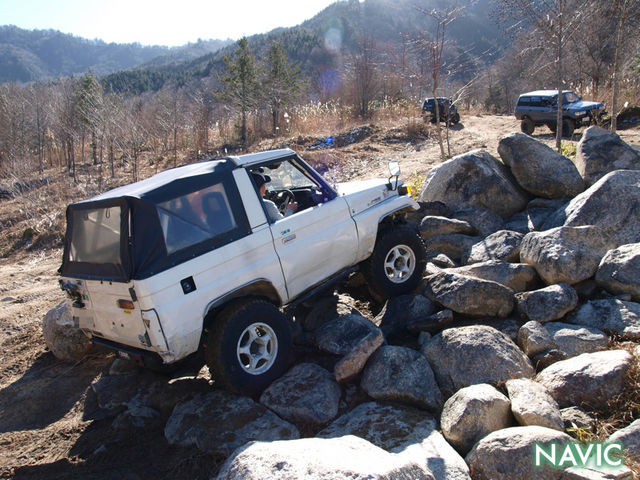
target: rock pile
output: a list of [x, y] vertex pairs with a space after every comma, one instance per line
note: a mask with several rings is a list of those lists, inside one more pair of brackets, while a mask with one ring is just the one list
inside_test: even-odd
[[[105, 376], [93, 385], [101, 407], [115, 415], [114, 428], [126, 421], [137, 426], [162, 421], [168, 442], [230, 455], [218, 474], [220, 480], [260, 478], [439, 479], [580, 479], [631, 478], [626, 466], [610, 472], [580, 468], [561, 469], [533, 466], [533, 445], [564, 445], [573, 440], [564, 428], [593, 422], [585, 410], [595, 412], [624, 390], [629, 370], [639, 362], [640, 349], [609, 349], [609, 334], [630, 341], [640, 340], [640, 223], [640, 163], [635, 152], [609, 133], [592, 126], [583, 136], [575, 163], [522, 133], [507, 135], [497, 148], [502, 161], [483, 151], [473, 151], [440, 164], [429, 173], [420, 195], [421, 211], [414, 217], [431, 259], [418, 292], [389, 300], [376, 316], [364, 314], [345, 295], [319, 301], [299, 320], [305, 356], [254, 400], [214, 390], [202, 379], [170, 385], [158, 376], [142, 382], [140, 372]], [[631, 455], [640, 456], [638, 420], [610, 437], [623, 442]]]

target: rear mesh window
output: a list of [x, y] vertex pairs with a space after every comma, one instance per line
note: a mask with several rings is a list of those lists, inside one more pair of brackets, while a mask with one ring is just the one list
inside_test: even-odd
[[157, 204], [157, 209], [164, 236], [168, 254], [202, 242], [234, 229], [237, 225], [231, 211], [230, 204], [223, 184], [219, 183], [204, 189]]
[[96, 264], [121, 264], [120, 247], [121, 243], [121, 218], [122, 208], [118, 205], [113, 207], [77, 211], [73, 213], [72, 225], [73, 225], [70, 249], [70, 262], [88, 262]]

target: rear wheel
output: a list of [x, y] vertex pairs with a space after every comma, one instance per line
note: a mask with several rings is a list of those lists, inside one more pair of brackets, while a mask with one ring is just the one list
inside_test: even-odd
[[411, 292], [420, 283], [426, 264], [426, 255], [424, 246], [420, 237], [410, 227], [400, 226], [392, 229], [384, 229], [380, 231], [372, 254], [362, 265], [362, 271], [371, 290], [380, 297], [386, 298]]
[[207, 336], [205, 358], [211, 374], [218, 384], [230, 391], [245, 395], [253, 395], [258, 394], [284, 373], [288, 367], [292, 349], [292, 336], [287, 318], [272, 304], [260, 298], [238, 300], [228, 305], [217, 317]]
[[527, 135], [531, 135], [535, 128], [535, 124], [530, 118], [526, 117], [522, 119], [521, 124], [521, 131]]
[[563, 129], [562, 133], [563, 137], [569, 138], [573, 135], [575, 128], [575, 122], [571, 119], [564, 119], [563, 122], [562, 129]]

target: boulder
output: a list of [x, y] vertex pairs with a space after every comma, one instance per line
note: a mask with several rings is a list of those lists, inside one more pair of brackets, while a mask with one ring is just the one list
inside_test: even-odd
[[565, 429], [573, 428], [574, 429], [578, 428], [582, 429], [590, 429], [596, 424], [596, 420], [583, 410], [581, 408], [573, 406], [575, 407], [567, 407], [560, 410], [561, 415], [564, 423]]
[[584, 190], [584, 182], [574, 163], [568, 158], [558, 153], [545, 144], [532, 138], [528, 135], [519, 132], [509, 134], [500, 140], [498, 146], [498, 152], [504, 164], [508, 166], [521, 187], [527, 191], [537, 196], [551, 199], [576, 196]]
[[512, 263], [501, 260], [489, 260], [491, 261], [482, 262], [446, 270], [446, 272], [463, 275], [499, 283], [509, 288], [515, 292], [528, 291], [533, 289], [540, 283], [540, 279], [535, 269], [530, 265], [518, 263]]
[[598, 285], [615, 295], [622, 294], [630, 294], [634, 301], [640, 302], [640, 243], [634, 243], [621, 246], [615, 249], [608, 251], [601, 261], [595, 275], [595, 279]]
[[563, 444], [572, 440], [567, 434], [541, 426], [519, 426], [496, 431], [481, 439], [466, 457], [466, 462], [474, 473], [474, 479], [479, 480], [561, 480], [564, 474], [563, 470], [549, 466], [537, 467], [533, 460], [534, 444], [540, 444], [547, 452], [552, 444]]
[[477, 384], [460, 389], [445, 402], [440, 420], [442, 432], [445, 438], [462, 455], [466, 454], [476, 442], [490, 433], [510, 426], [512, 422], [509, 399], [489, 384]]
[[419, 231], [420, 235], [425, 241], [432, 237], [438, 235], [459, 233], [457, 234], [474, 235], [477, 233], [475, 228], [471, 226], [468, 222], [460, 220], [437, 216], [425, 216], [420, 223]]
[[388, 299], [382, 310], [376, 317], [374, 321], [380, 328], [385, 336], [392, 334], [402, 334], [407, 332], [407, 327], [413, 323], [428, 318], [435, 310], [435, 306], [432, 301], [428, 299], [423, 295], [402, 295]]
[[458, 480], [470, 480], [469, 471], [464, 459], [451, 447], [437, 430], [437, 421], [423, 411], [414, 408], [368, 402], [360, 405], [337, 419], [319, 433], [316, 437], [325, 438], [335, 438], [347, 435], [355, 435], [366, 440], [388, 452], [413, 457], [416, 462], [427, 466], [437, 479]]
[[293, 423], [323, 425], [334, 419], [337, 415], [342, 392], [331, 373], [317, 365], [309, 363], [302, 363], [293, 367], [283, 376], [271, 384], [261, 395], [260, 402], [283, 418]]
[[474, 325], [464, 327], [447, 329], [436, 335], [422, 347], [422, 351], [429, 361], [434, 371], [439, 386], [446, 398], [461, 388], [471, 385], [482, 383], [488, 383], [496, 386], [511, 378], [531, 378], [535, 373], [530, 361], [520, 349], [505, 335], [492, 327], [481, 325]]
[[419, 352], [406, 347], [396, 346], [383, 346], [373, 355], [365, 367], [361, 382], [361, 387], [368, 395], [377, 400], [405, 403], [433, 411], [438, 411], [442, 405], [442, 396], [433, 372], [426, 358]]
[[458, 266], [458, 264], [444, 254], [439, 252], [437, 255], [429, 257], [428, 260], [431, 263], [440, 268], [454, 268]]
[[340, 438], [306, 438], [297, 440], [249, 443], [235, 451], [221, 467], [217, 480], [262, 480], [267, 479], [290, 480], [326, 480], [385, 480], [410, 478], [414, 480], [435, 480], [433, 474], [426, 468], [406, 456], [391, 454], [363, 439], [355, 436], [348, 435]]
[[613, 248], [614, 243], [610, 235], [598, 227], [588, 226], [581, 227], [560, 227], [542, 232], [532, 232], [526, 235], [521, 243], [520, 258], [522, 262], [533, 266], [544, 281], [550, 285], [563, 282], [572, 285], [592, 277], [595, 273], [602, 258], [609, 249]]
[[557, 403], [546, 389], [541, 384], [529, 379], [513, 379], [507, 381], [505, 385], [508, 393], [511, 404], [511, 410], [518, 423], [523, 426], [532, 425], [536, 425], [553, 429], [563, 431], [564, 427], [564, 423]]
[[548, 322], [543, 327], [548, 331], [557, 347], [561, 351], [566, 354], [567, 358], [573, 357], [585, 353], [590, 353], [606, 349], [608, 345], [609, 337], [600, 330], [596, 328], [559, 322]]
[[349, 314], [347, 315], [342, 315], [328, 322], [315, 331], [315, 342], [317, 347], [324, 352], [336, 355], [342, 356], [346, 355], [364, 339], [370, 335], [381, 335], [381, 332], [377, 325], [363, 316], [355, 314]]
[[384, 337], [379, 331], [368, 335], [357, 344], [350, 352], [337, 362], [334, 368], [334, 374], [337, 382], [346, 382], [352, 380], [361, 372], [370, 356], [384, 343]]
[[430, 334], [434, 334], [443, 330], [449, 326], [453, 322], [454, 316], [451, 310], [446, 309], [440, 311], [425, 318], [409, 324], [408, 329], [412, 334], [418, 334], [421, 332], [426, 332]]
[[508, 262], [518, 262], [520, 254], [520, 245], [525, 234], [507, 230], [501, 230], [488, 236], [471, 247], [467, 255], [463, 256], [462, 263], [470, 264], [495, 260], [504, 260]]
[[640, 204], [640, 171], [632, 170], [619, 170], [607, 174], [585, 191], [573, 199], [567, 206], [556, 211], [545, 223], [543, 229], [548, 229], [562, 225], [572, 227], [593, 225], [610, 232], [616, 242], [611, 247], [612, 249], [621, 245], [640, 242], [640, 216], [638, 212]]
[[457, 156], [432, 168], [428, 174], [419, 197], [420, 201], [441, 201], [450, 207], [459, 209], [481, 207], [495, 212], [504, 218], [508, 217], [519, 211], [524, 209], [529, 199], [527, 195], [519, 186], [508, 169], [498, 160], [485, 151], [475, 150], [468, 153]]
[[536, 369], [536, 371], [540, 371], [559, 361], [565, 360], [568, 358], [566, 354], [560, 350], [556, 348], [542, 351], [531, 357], [531, 360]]
[[475, 244], [481, 240], [481, 237], [465, 235], [463, 234], [444, 234], [431, 237], [425, 243], [427, 255], [432, 257], [442, 253], [454, 261], [459, 262], [465, 253]]
[[578, 171], [584, 179], [587, 186], [591, 186], [606, 174], [616, 170], [640, 170], [640, 153], [621, 140], [618, 134], [597, 126], [590, 126], [583, 134], [577, 146], [575, 163]]
[[548, 331], [539, 321], [530, 321], [526, 323], [518, 330], [517, 343], [524, 352], [526, 354], [531, 357], [537, 355], [538, 353], [557, 348], [557, 345]]
[[513, 291], [501, 284], [494, 282], [443, 271], [427, 278], [423, 294], [430, 299], [455, 312], [472, 316], [489, 316], [506, 317], [512, 312], [515, 302]]
[[474, 227], [481, 237], [485, 237], [501, 229], [504, 222], [504, 220], [501, 216], [494, 212], [485, 208], [464, 208], [453, 213], [452, 218], [465, 221]]
[[637, 460], [640, 459], [640, 420], [636, 420], [626, 427], [615, 432], [608, 438], [608, 442], [621, 442], [627, 452]]
[[88, 338], [79, 328], [77, 321], [74, 321], [72, 313], [67, 301], [65, 299], [46, 313], [42, 321], [42, 327], [45, 344], [57, 359], [65, 361], [75, 362], [81, 360], [90, 350], [92, 346]]
[[560, 283], [537, 290], [526, 292], [516, 293], [517, 308], [520, 314], [525, 316], [527, 319], [538, 321], [544, 323], [562, 318], [569, 312], [575, 309], [578, 303], [578, 295], [574, 288], [565, 283]]
[[266, 408], [247, 397], [237, 396], [221, 390], [215, 390], [205, 394], [199, 394], [190, 400], [176, 405], [165, 427], [165, 437], [170, 444], [188, 447], [194, 445], [202, 451], [225, 455], [229, 455], [237, 448], [251, 441], [270, 441], [300, 438], [296, 427], [283, 420]]
[[363, 316], [357, 308], [354, 301], [351, 297], [344, 295], [331, 295], [333, 296], [323, 297], [319, 299], [315, 299], [313, 306], [309, 312], [302, 317], [301, 324], [304, 330], [312, 332], [329, 322], [343, 315], [353, 314]]
[[574, 324], [597, 328], [606, 332], [611, 332], [622, 336], [626, 338], [636, 340], [640, 339], [640, 303], [611, 299], [590, 300], [583, 305], [573, 314], [568, 317], [568, 322]]
[[557, 362], [546, 368], [536, 376], [536, 380], [546, 387], [562, 409], [571, 406], [588, 406], [592, 408], [604, 408], [609, 400], [616, 395], [622, 392], [627, 372], [633, 360], [633, 356], [624, 350], [612, 350], [592, 353], [587, 353], [565, 360]]

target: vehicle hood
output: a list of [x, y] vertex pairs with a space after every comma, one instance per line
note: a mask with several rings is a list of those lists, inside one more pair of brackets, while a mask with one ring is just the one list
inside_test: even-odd
[[[390, 198], [399, 196], [397, 190], [389, 190], [387, 186], [389, 182], [387, 179], [372, 179], [374, 180], [357, 181], [341, 183], [336, 186], [338, 192], [347, 202], [353, 216], [384, 201]], [[398, 186], [402, 185], [402, 181], [398, 180]], [[395, 187], [395, 180], [392, 181]]]
[[581, 110], [602, 109], [604, 108], [604, 104], [600, 102], [585, 101], [581, 100], [581, 101], [569, 104], [567, 107], [568, 110], [573, 110], [577, 111]]

